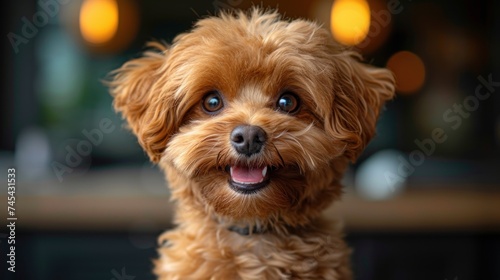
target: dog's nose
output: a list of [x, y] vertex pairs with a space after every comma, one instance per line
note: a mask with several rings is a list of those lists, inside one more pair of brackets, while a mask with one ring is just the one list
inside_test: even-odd
[[248, 156], [255, 154], [260, 152], [267, 139], [266, 133], [261, 127], [257, 126], [246, 125], [237, 126], [231, 133], [230, 140], [232, 145], [238, 153]]

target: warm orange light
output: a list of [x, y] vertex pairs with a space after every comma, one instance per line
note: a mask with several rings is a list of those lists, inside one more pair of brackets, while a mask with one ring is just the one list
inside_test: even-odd
[[415, 54], [411, 52], [407, 51], [401, 51], [391, 56], [387, 63], [387, 68], [391, 70], [394, 73], [396, 81], [396, 87], [398, 92], [403, 93], [409, 94], [414, 93], [420, 89], [423, 85], [425, 80], [425, 67], [423, 61]]
[[81, 7], [79, 20], [80, 24], [80, 28], [83, 38], [90, 43], [97, 44], [105, 43], [113, 38], [117, 31], [119, 22], [118, 7], [116, 0], [84, 0]]
[[366, 0], [334, 0], [331, 11], [331, 28], [334, 38], [339, 42], [346, 45], [355, 45], [361, 42], [367, 36], [370, 25], [370, 10], [369, 5]]
[[364, 40], [356, 45], [356, 49], [365, 54], [373, 53], [378, 49], [385, 43], [389, 36], [392, 29], [392, 15], [389, 9], [388, 4], [386, 0], [368, 0], [370, 8], [370, 14], [371, 18], [368, 33]]

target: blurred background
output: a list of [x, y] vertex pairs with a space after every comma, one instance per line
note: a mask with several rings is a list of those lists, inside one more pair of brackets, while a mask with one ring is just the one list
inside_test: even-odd
[[[156, 257], [156, 236], [171, 226], [172, 208], [163, 175], [153, 166], [111, 106], [112, 100], [102, 82], [108, 73], [130, 59], [139, 56], [147, 40], [162, 39], [170, 43], [177, 33], [189, 30], [196, 20], [224, 9], [248, 9], [252, 3], [244, 0], [185, 1], [121, 0], [25, 0], [2, 2], [2, 65], [0, 105], [1, 122], [0, 155], [1, 178], [7, 178], [7, 168], [16, 168], [16, 273], [10, 273], [5, 266], [10, 230], [2, 226], [0, 233], [2, 279], [153, 279], [151, 260]], [[361, 52], [368, 63], [393, 70], [397, 81], [397, 97], [387, 104], [377, 129], [378, 135], [345, 177], [345, 198], [328, 209], [326, 215], [344, 220], [348, 241], [354, 250], [352, 258], [356, 279], [405, 279], [500, 279], [500, 51], [500, 1], [337, 0], [291, 1], [261, 1], [264, 7], [276, 8], [287, 16], [312, 19], [323, 24], [336, 40]], [[0, 218], [7, 221], [7, 187], [2, 187]]]

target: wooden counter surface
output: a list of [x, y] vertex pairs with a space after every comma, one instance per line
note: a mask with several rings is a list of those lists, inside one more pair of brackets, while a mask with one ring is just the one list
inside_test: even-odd
[[[427, 189], [418, 191], [407, 191], [387, 200], [379, 201], [367, 200], [351, 193], [345, 194], [342, 201], [336, 203], [325, 211], [325, 215], [342, 219], [348, 231], [444, 231], [449, 230], [500, 231], [500, 191], [440, 190]], [[127, 230], [146, 224], [159, 231], [170, 226], [173, 206], [167, 195], [150, 195], [118, 196], [107, 194], [102, 196], [92, 195], [18, 195], [16, 201], [17, 227], [31, 231], [46, 230]], [[0, 211], [0, 219], [6, 221], [7, 209]], [[6, 196], [0, 196], [3, 205], [7, 200]]]

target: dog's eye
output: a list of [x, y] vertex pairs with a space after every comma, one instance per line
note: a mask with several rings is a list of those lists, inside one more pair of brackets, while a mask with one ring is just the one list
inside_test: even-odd
[[209, 93], [203, 98], [202, 105], [204, 110], [209, 113], [215, 113], [223, 108], [224, 106], [222, 99], [220, 95], [217, 91], [213, 91]]
[[299, 107], [299, 101], [298, 97], [294, 94], [290, 92], [286, 92], [280, 96], [276, 105], [277, 109], [284, 112], [289, 113], [293, 113], [297, 111]]

